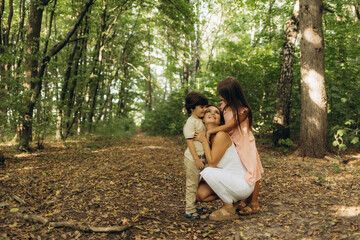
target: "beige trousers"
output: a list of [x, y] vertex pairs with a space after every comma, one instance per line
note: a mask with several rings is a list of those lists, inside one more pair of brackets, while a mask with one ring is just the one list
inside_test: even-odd
[[200, 172], [197, 168], [194, 160], [191, 160], [185, 157], [184, 160], [185, 169], [186, 175], [186, 187], [185, 191], [186, 191], [185, 195], [185, 199], [186, 203], [185, 210], [186, 214], [190, 214], [196, 212], [195, 204], [196, 198], [196, 192], [198, 187]]

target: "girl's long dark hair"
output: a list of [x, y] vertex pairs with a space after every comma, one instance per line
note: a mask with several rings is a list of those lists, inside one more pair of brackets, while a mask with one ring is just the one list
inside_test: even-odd
[[234, 117], [237, 121], [240, 127], [239, 110], [240, 109], [245, 107], [248, 108], [249, 129], [251, 130], [253, 125], [252, 124], [252, 112], [247, 100], [239, 83], [238, 80], [233, 77], [227, 77], [218, 84], [217, 89], [217, 90], [219, 94], [227, 103], [226, 107], [224, 108], [230, 107], [234, 115]]

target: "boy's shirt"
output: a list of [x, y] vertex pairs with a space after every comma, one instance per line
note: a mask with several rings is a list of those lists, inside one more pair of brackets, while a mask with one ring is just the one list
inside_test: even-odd
[[[185, 124], [183, 128], [183, 132], [185, 137], [185, 139], [193, 139], [195, 134], [195, 131], [200, 133], [203, 132], [204, 134], [205, 130], [205, 127], [202, 121], [202, 119], [198, 119], [191, 116], [190, 116]], [[204, 150], [202, 145], [201, 142], [197, 141], [194, 140], [193, 142], [197, 153], [198, 155], [202, 155], [204, 154]], [[189, 147], [187, 147], [187, 149], [185, 151], [184, 156], [189, 159], [194, 160], [192, 155], [189, 149]]]

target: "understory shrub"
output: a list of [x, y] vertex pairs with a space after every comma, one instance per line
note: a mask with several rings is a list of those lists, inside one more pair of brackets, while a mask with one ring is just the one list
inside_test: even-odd
[[156, 106], [156, 108], [151, 111], [146, 111], [144, 120], [141, 125], [141, 129], [145, 131], [150, 135], [160, 135], [165, 136], [178, 135], [182, 134], [183, 126], [188, 116], [185, 112], [184, 107], [184, 101], [185, 97], [183, 93], [177, 92], [173, 92], [167, 100], [163, 101]]

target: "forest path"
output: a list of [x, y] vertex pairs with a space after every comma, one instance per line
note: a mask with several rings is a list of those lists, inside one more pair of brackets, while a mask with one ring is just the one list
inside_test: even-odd
[[[262, 239], [266, 238], [283, 239], [360, 239], [360, 155], [347, 156], [350, 161], [302, 158], [282, 154], [259, 146], [259, 151], [265, 172], [261, 181], [260, 198], [261, 212], [250, 216], [242, 216], [237, 220], [226, 222], [216, 222], [208, 220], [196, 221], [184, 221], [184, 193], [185, 177], [183, 169], [183, 155], [185, 145], [169, 138], [147, 136], [142, 132], [130, 140], [69, 141], [66, 145], [60, 144], [46, 145], [45, 150], [29, 153], [4, 152], [9, 158], [5, 167], [0, 169], [0, 239], [196, 239]], [[39, 223], [29, 222], [17, 217], [17, 213], [34, 214], [47, 218], [52, 221], [71, 221], [84, 222], [98, 226], [132, 224], [132, 228], [120, 233], [87, 233], [67, 228], [52, 229]], [[200, 203], [211, 211], [220, 207], [220, 201], [209, 203]]]

